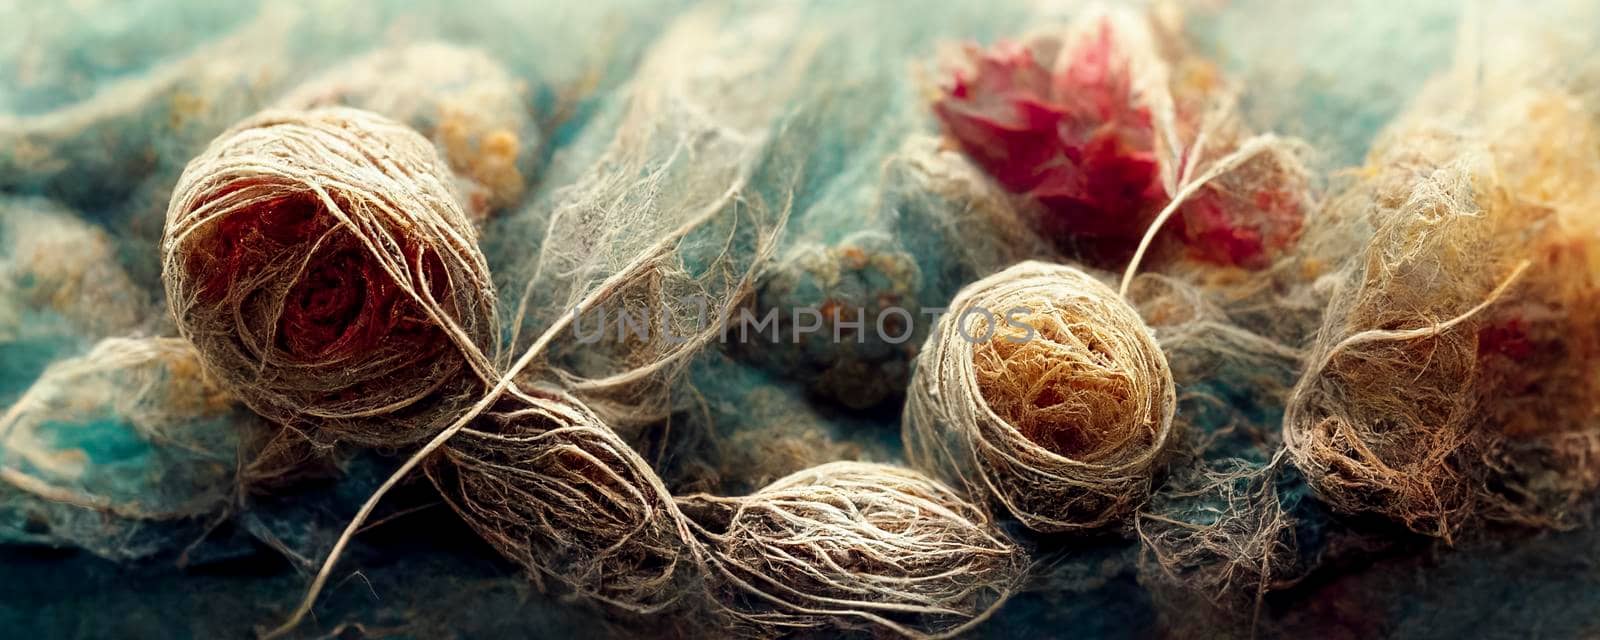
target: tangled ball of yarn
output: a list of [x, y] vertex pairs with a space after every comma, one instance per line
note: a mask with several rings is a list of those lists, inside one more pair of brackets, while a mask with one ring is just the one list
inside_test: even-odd
[[711, 588], [716, 604], [740, 623], [751, 636], [768, 637], [826, 629], [858, 629], [916, 637], [955, 635], [984, 620], [1016, 590], [1026, 570], [1026, 556], [997, 529], [982, 509], [961, 499], [950, 489], [914, 471], [893, 466], [854, 462], [836, 462], [795, 473], [738, 502], [725, 533], [712, 535], [708, 554]]
[[1176, 400], [1174, 385], [1164, 353], [1135, 311], [1105, 285], [1076, 268], [1027, 261], [969, 286], [958, 295], [919, 357], [906, 410], [903, 434], [908, 455], [915, 465], [968, 488], [970, 495], [991, 495], [1030, 529], [1051, 532], [1097, 528], [1125, 516], [1149, 491], [1152, 474], [1171, 438]]
[[537, 579], [548, 575], [587, 595], [629, 611], [647, 613], [665, 609], [690, 591], [677, 580], [693, 573], [686, 526], [668, 491], [646, 462], [576, 398], [544, 390], [528, 393], [512, 390], [494, 408], [457, 433], [427, 464], [426, 472], [451, 506], [486, 541]]
[[1370, 194], [1368, 216], [1376, 228], [1371, 242], [1352, 264], [1328, 308], [1306, 370], [1289, 399], [1284, 421], [1284, 443], [1320, 499], [1346, 513], [1377, 512], [1420, 533], [1446, 538], [1473, 513], [1482, 488], [1475, 450], [1481, 446], [1474, 386], [1479, 373], [1481, 312], [1502, 295], [1509, 274], [1517, 273], [1512, 243], [1504, 241], [1512, 213], [1488, 171], [1485, 155], [1441, 132], [1413, 136], [1384, 157], [1377, 177], [1359, 188]]
[[451, 175], [429, 142], [399, 123], [358, 109], [334, 108], [309, 111], [267, 111], [234, 126], [187, 166], [174, 189], [162, 243], [165, 288], [180, 331], [200, 350], [208, 367], [254, 411], [283, 424], [311, 424], [317, 440], [400, 447], [434, 434], [480, 396], [484, 381], [493, 379], [492, 358], [481, 350], [496, 339], [493, 287], [472, 227], [451, 191]]
[[[1343, 270], [1304, 374], [1291, 396], [1284, 422], [1284, 441], [1320, 498], [1341, 512], [1381, 514], [1419, 533], [1450, 540], [1468, 524], [1488, 519], [1537, 526], [1572, 527], [1576, 508], [1600, 486], [1594, 454], [1600, 445], [1593, 423], [1596, 363], [1600, 349], [1593, 308], [1600, 295], [1595, 266], [1594, 196], [1596, 133], [1586, 114], [1558, 95], [1507, 89], [1502, 104], [1474, 130], [1442, 125], [1427, 110], [1394, 130], [1374, 155], [1375, 170], [1341, 199], [1356, 213], [1334, 211], [1334, 218], [1362, 220], [1373, 227], [1371, 239]], [[1530, 137], [1559, 143], [1524, 143], [1529, 131], [1553, 132]]]

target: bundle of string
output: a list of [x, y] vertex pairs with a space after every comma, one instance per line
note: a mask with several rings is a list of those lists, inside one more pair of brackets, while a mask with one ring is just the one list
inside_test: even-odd
[[449, 443], [425, 463], [425, 471], [452, 507], [483, 538], [535, 578], [550, 575], [603, 602], [635, 613], [652, 613], [667, 608], [691, 590], [684, 579], [692, 575], [694, 546], [665, 486], [648, 464], [585, 406], [564, 393], [542, 389], [526, 392], [513, 388], [496, 405], [454, 436]]
[[[1470, 126], [1450, 126], [1435, 103], [1400, 123], [1376, 158], [1376, 174], [1353, 189], [1376, 233], [1351, 267], [1326, 316], [1306, 374], [1295, 390], [1284, 425], [1285, 441], [1321, 496], [1342, 511], [1376, 511], [1422, 533], [1450, 540], [1465, 523], [1484, 518], [1537, 526], [1567, 527], [1580, 520], [1581, 502], [1600, 486], [1600, 431], [1594, 423], [1600, 341], [1595, 309], [1600, 293], [1593, 208], [1600, 198], [1593, 185], [1600, 174], [1600, 131], [1589, 112], [1562, 90], [1520, 88], [1526, 80], [1489, 77], [1489, 84], [1511, 83], [1492, 102], [1476, 109]], [[1437, 102], [1455, 95], [1447, 82], [1425, 97]]]
[[1581, 77], [1592, 71], [1593, 15], [1534, 25], [1525, 11], [1484, 7], [1479, 19], [1465, 22], [1456, 64], [1431, 79], [1377, 145], [1365, 177], [1342, 199], [1351, 211], [1324, 217], [1375, 229], [1365, 250], [1357, 252], [1324, 319], [1306, 374], [1295, 390], [1284, 425], [1286, 444], [1318, 494], [1342, 511], [1378, 512], [1420, 532], [1452, 541], [1466, 525], [1488, 520], [1540, 527], [1571, 527], [1588, 519], [1600, 479], [1600, 245], [1600, 117]]
[[980, 510], [945, 487], [908, 469], [864, 463], [831, 463], [793, 474], [745, 498], [692, 496], [676, 501], [643, 459], [578, 401], [558, 391], [521, 392], [514, 388], [497, 405], [460, 432], [427, 465], [427, 472], [455, 510], [489, 543], [534, 574], [555, 577], [595, 599], [633, 613], [704, 609], [732, 623], [739, 637], [774, 637], [795, 631], [863, 629], [914, 638], [952, 636], [980, 623], [1009, 598], [1026, 574], [1026, 558]]
[[1379, 175], [1358, 188], [1370, 189], [1368, 218], [1376, 230], [1366, 250], [1357, 256], [1327, 311], [1304, 374], [1291, 395], [1284, 419], [1284, 444], [1321, 499], [1344, 513], [1379, 512], [1417, 532], [1448, 539], [1471, 514], [1485, 488], [1473, 457], [1481, 452], [1476, 385], [1483, 311], [1500, 299], [1528, 265], [1500, 234], [1510, 233], [1506, 195], [1493, 181], [1486, 155], [1447, 132], [1425, 131], [1397, 146], [1389, 157], [1379, 156]]
[[496, 342], [495, 295], [471, 225], [452, 193], [450, 175], [430, 143], [404, 126], [366, 111], [337, 108], [302, 112], [265, 112], [232, 127], [187, 166], [174, 190], [162, 243], [165, 290], [181, 334], [201, 351], [208, 367], [252, 410], [324, 444], [342, 441], [370, 447], [402, 447], [435, 435], [482, 396], [482, 387], [498, 377], [487, 349]]
[[676, 501], [640, 456], [577, 401], [560, 392], [544, 390], [524, 394], [514, 389], [492, 410], [479, 417], [427, 463], [427, 471], [448, 501], [489, 543], [536, 575], [554, 576], [594, 598], [635, 614], [701, 608], [731, 622], [740, 637], [773, 637], [794, 631], [864, 629], [910, 637], [945, 636], [972, 628], [1006, 601], [1023, 579], [1027, 559], [979, 510], [949, 489], [908, 469], [863, 463], [832, 463], [798, 472], [744, 498], [689, 497]]
[[973, 628], [998, 609], [1019, 586], [1027, 568], [1026, 555], [997, 530], [982, 509], [961, 499], [953, 490], [914, 471], [894, 466], [855, 462], [833, 462], [792, 474], [745, 498], [723, 499], [692, 496], [685, 501], [706, 501], [731, 513], [714, 525], [696, 527], [707, 540], [708, 580], [714, 604], [752, 636], [775, 637], [830, 628], [890, 632], [909, 637], [952, 637]]
[[1135, 311], [1105, 284], [1072, 267], [1027, 261], [972, 284], [958, 294], [919, 357], [904, 418], [903, 436], [908, 457], [919, 467], [964, 487], [972, 496], [991, 496], [1030, 529], [1047, 532], [1093, 529], [1119, 520], [1148, 495], [1153, 472], [1174, 432], [1175, 388], [1164, 353]]
[[[479, 346], [493, 343], [494, 298], [470, 226], [451, 197], [443, 164], [424, 139], [386, 118], [352, 109], [264, 113], [230, 130], [188, 167], [175, 193], [165, 242], [167, 287], [182, 333], [195, 343], [207, 369], [256, 410], [320, 442], [394, 447], [430, 438], [370, 497], [340, 537], [299, 608], [273, 635], [289, 632], [307, 614], [342, 552], [383, 495], [420, 464], [458, 514], [489, 542], [535, 577], [550, 576], [592, 598], [635, 613], [657, 612], [693, 595], [712, 565], [726, 570], [746, 555], [715, 563], [658, 477], [639, 455], [580, 401], [560, 391], [522, 388], [516, 380], [575, 315], [548, 328], [504, 371]], [[804, 610], [812, 625], [875, 626], [911, 637], [974, 621], [1005, 599], [1021, 570], [1014, 551], [977, 511], [945, 490], [905, 484], [906, 473], [876, 470], [858, 484], [883, 487], [911, 505], [895, 512], [900, 530], [860, 508], [836, 515], [824, 528], [841, 550], [881, 551], [885, 563], [840, 569], [837, 553], [813, 556], [807, 575], [832, 575], [834, 610]], [[647, 271], [659, 254], [648, 252], [601, 283], [576, 307], [582, 310]], [[887, 566], [899, 571], [904, 596], [890, 597], [893, 585], [874, 581], [870, 570]], [[763, 535], [739, 528], [718, 539], [736, 548]], [[979, 566], [969, 552], [981, 548], [1012, 560]], [[874, 602], [899, 601], [906, 616], [875, 615]], [[969, 579], [994, 587], [985, 593], [967, 589]], [[877, 585], [878, 591], [863, 596], [860, 585]]]

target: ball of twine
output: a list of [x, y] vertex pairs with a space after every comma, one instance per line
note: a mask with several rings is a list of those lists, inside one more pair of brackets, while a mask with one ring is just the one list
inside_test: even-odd
[[774, 637], [821, 630], [858, 630], [909, 637], [946, 637], [960, 634], [986, 619], [1019, 587], [1027, 568], [1026, 556], [997, 529], [982, 509], [962, 499], [953, 490], [912, 470], [887, 465], [837, 461], [792, 474], [745, 498], [721, 500], [734, 506], [724, 533], [707, 534], [708, 584], [715, 606], [734, 619], [741, 635]]
[[1154, 469], [1172, 437], [1176, 398], [1173, 380], [1163, 351], [1136, 312], [1109, 287], [1073, 267], [1026, 261], [962, 289], [920, 354], [905, 412], [903, 438], [913, 465], [966, 488], [971, 496], [992, 496], [1030, 530], [1056, 532], [1097, 528], [1121, 519], [1148, 494]]
[[695, 573], [686, 521], [676, 510], [671, 495], [647, 462], [586, 407], [566, 394], [543, 390], [526, 393], [513, 389], [490, 411], [484, 413], [426, 462], [425, 471], [455, 511], [492, 546], [522, 567], [536, 580], [548, 575], [586, 595], [628, 611], [650, 613], [663, 610], [691, 591], [682, 580]]
[[486, 261], [476, 245], [473, 228], [451, 192], [451, 175], [430, 143], [402, 125], [364, 110], [334, 108], [309, 111], [267, 111], [234, 126], [187, 166], [174, 189], [162, 243], [164, 284], [181, 334], [195, 344], [210, 369], [249, 407], [280, 424], [315, 426], [309, 432], [321, 442], [346, 441], [365, 446], [402, 446], [435, 434], [481, 396], [485, 381], [494, 379], [493, 359], [482, 350], [496, 341], [495, 298]]

